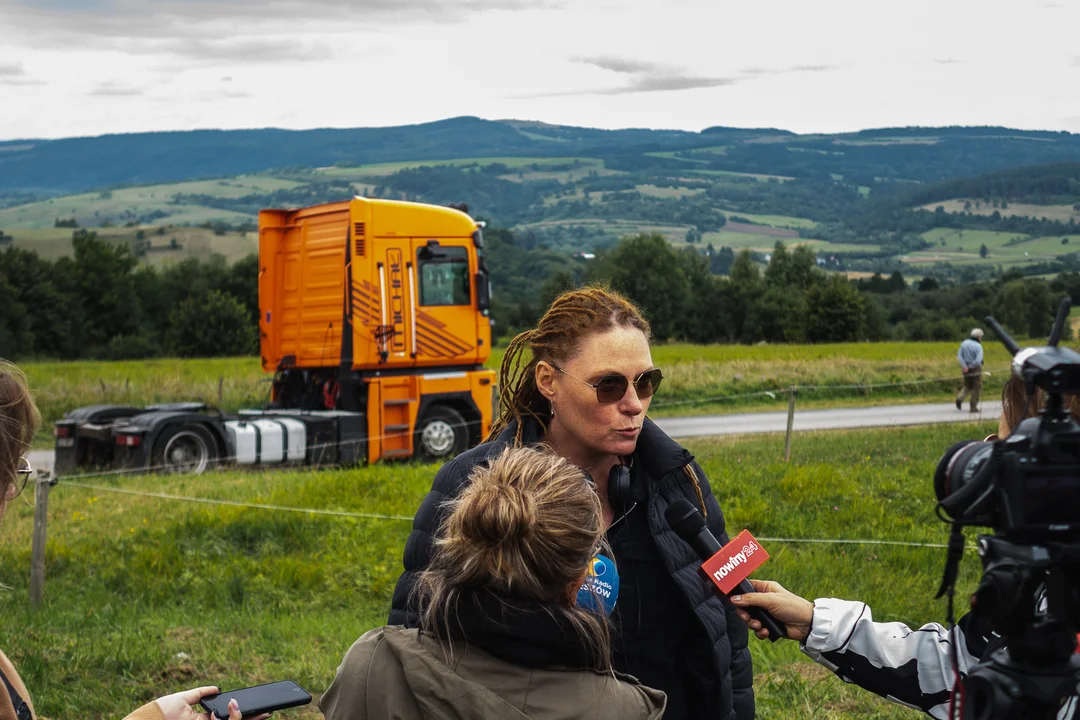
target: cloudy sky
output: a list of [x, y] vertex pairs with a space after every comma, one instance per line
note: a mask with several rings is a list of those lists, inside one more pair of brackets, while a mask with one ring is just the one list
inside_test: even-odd
[[784, 128], [800, 132], [847, 131], [880, 126], [989, 124], [1080, 132], [1080, 0], [415, 0], [0, 0], [0, 140], [175, 129], [277, 127], [295, 128], [379, 126], [424, 122], [463, 114], [610, 128], [644, 127], [698, 130], [713, 125]]

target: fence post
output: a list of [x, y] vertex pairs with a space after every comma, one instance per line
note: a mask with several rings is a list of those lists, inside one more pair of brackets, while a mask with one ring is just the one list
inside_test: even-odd
[[41, 608], [44, 592], [45, 571], [46, 529], [50, 483], [48, 475], [42, 473], [35, 479], [35, 509], [33, 531], [30, 587], [30, 601], [33, 609]]
[[784, 461], [788, 462], [790, 458], [794, 416], [795, 406], [795, 399], [797, 392], [797, 387], [793, 385], [789, 389], [789, 401], [784, 457]]
[[217, 405], [219, 409], [222, 406], [223, 402], [223, 388], [224, 376], [219, 376], [218, 388], [217, 393]]

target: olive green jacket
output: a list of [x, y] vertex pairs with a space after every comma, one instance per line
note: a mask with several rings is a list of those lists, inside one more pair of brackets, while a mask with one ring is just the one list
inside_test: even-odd
[[443, 647], [431, 636], [418, 634], [418, 630], [389, 626], [367, 632], [351, 646], [337, 672], [336, 678], [318, 704], [327, 720], [421, 720], [435, 717], [446, 720], [656, 720], [662, 717], [666, 699], [663, 693], [641, 686], [631, 677], [580, 670], [538, 669], [507, 663], [476, 648], [456, 645], [449, 665]]

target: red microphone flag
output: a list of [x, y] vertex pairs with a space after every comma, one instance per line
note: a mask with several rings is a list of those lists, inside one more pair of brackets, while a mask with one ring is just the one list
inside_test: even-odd
[[702, 569], [725, 596], [729, 593], [770, 557], [749, 531], [745, 530], [702, 564]]

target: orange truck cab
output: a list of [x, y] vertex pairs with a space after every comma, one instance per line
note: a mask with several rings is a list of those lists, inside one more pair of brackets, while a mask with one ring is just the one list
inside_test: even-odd
[[497, 402], [495, 373], [482, 367], [491, 353], [490, 280], [484, 261], [482, 227], [461, 209], [359, 197], [352, 200], [293, 210], [262, 210], [259, 215], [259, 253], [260, 345], [263, 370], [274, 373], [269, 411], [346, 412], [364, 415], [366, 461], [417, 456], [431, 460], [451, 457], [483, 439], [490, 429]]
[[259, 215], [259, 324], [262, 368], [274, 374], [269, 407], [226, 415], [198, 401], [147, 406], [97, 405], [74, 409], [54, 424], [57, 475], [65, 475], [79, 469], [107, 467], [196, 474], [223, 463], [242, 465], [344, 465], [415, 456], [432, 462], [452, 457], [486, 437], [497, 409], [496, 374], [483, 367], [491, 352], [490, 279], [484, 262], [482, 228], [461, 208], [357, 198], [348, 201], [290, 210], [263, 210]]

